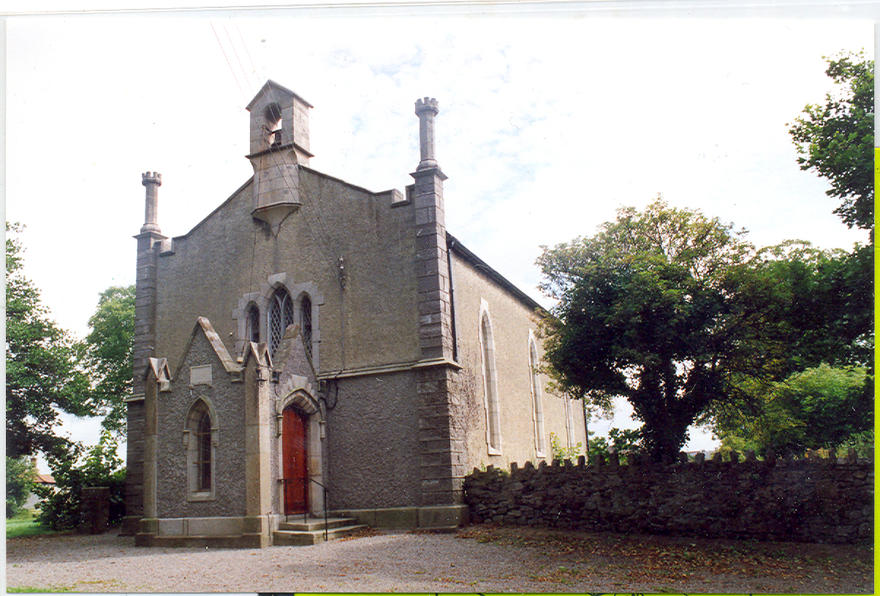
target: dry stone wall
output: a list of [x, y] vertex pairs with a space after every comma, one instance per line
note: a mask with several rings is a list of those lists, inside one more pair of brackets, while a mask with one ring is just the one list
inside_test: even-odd
[[536, 469], [529, 461], [522, 469], [513, 463], [509, 471], [496, 469], [474, 470], [465, 480], [465, 501], [470, 507], [471, 521], [601, 531], [684, 535], [708, 537], [833, 543], [871, 542], [873, 523], [873, 462], [834, 459], [713, 461], [661, 465], [652, 463], [585, 465], [583, 455], [577, 465], [542, 464]]

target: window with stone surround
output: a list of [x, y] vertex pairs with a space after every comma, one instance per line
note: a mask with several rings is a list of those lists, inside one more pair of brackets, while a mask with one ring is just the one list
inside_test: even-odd
[[200, 398], [191, 408], [186, 420], [186, 426], [184, 432], [184, 441], [186, 452], [186, 460], [188, 497], [189, 501], [210, 500], [214, 498], [215, 488], [214, 476], [215, 456], [214, 450], [217, 434], [216, 424], [213, 419], [211, 409], [204, 399]]
[[270, 354], [274, 355], [284, 335], [286, 328], [293, 323], [293, 304], [289, 294], [285, 288], [278, 288], [273, 294], [270, 299], [267, 328], [269, 337], [268, 340]]
[[487, 311], [481, 315], [480, 334], [481, 349], [483, 372], [485, 402], [487, 418], [487, 434], [488, 454], [497, 455], [501, 454], [501, 438], [500, 407], [497, 386], [497, 372], [495, 358], [495, 348], [491, 322]]
[[535, 341], [530, 332], [529, 343], [529, 364], [531, 384], [531, 390], [533, 398], [536, 451], [538, 457], [545, 457], [546, 453], [544, 421], [542, 398], [542, 391], [540, 381], [538, 374], [538, 359]]

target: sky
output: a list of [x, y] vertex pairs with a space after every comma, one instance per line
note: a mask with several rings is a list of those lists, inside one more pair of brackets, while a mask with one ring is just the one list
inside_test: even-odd
[[[421, 8], [390, 7], [256, 11], [193, 11], [13, 17], [6, 20], [6, 220], [24, 223], [25, 268], [60, 326], [83, 338], [102, 289], [135, 283], [135, 239], [145, 215], [141, 172], [160, 171], [159, 225], [166, 236], [183, 235], [252, 176], [248, 154], [248, 102], [270, 77], [310, 101], [311, 167], [373, 191], [405, 188], [419, 160], [416, 98], [437, 97], [436, 157], [445, 174], [446, 228], [476, 254], [543, 305], [535, 261], [542, 248], [591, 234], [623, 206], [642, 207], [660, 195], [673, 206], [693, 208], [749, 230], [749, 239], [760, 247], [796, 237], [826, 248], [850, 248], [867, 237], [842, 225], [822, 179], [799, 170], [787, 127], [807, 103], [820, 103], [831, 87], [822, 57], [862, 49], [873, 58], [873, 23], [858, 10], [804, 10], [759, 9], [666, 11], [646, 4], [578, 3]], [[71, 437], [94, 443], [96, 423], [65, 418]], [[592, 423], [600, 435], [610, 426], [636, 426], [622, 407], [613, 420]], [[696, 432], [688, 448], [699, 449], [712, 445], [707, 432]]]

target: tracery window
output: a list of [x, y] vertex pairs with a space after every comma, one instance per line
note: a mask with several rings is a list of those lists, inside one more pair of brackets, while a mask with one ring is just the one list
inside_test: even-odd
[[273, 356], [281, 342], [285, 331], [288, 326], [293, 323], [293, 305], [289, 293], [283, 288], [278, 288], [272, 296], [270, 300], [268, 320], [269, 350]]

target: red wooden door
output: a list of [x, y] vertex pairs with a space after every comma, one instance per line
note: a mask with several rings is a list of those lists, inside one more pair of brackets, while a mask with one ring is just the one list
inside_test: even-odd
[[293, 408], [286, 408], [283, 413], [282, 440], [283, 473], [284, 481], [284, 505], [286, 514], [303, 513], [307, 511], [308, 479], [307, 454], [306, 446], [307, 436], [307, 423], [306, 418]]

